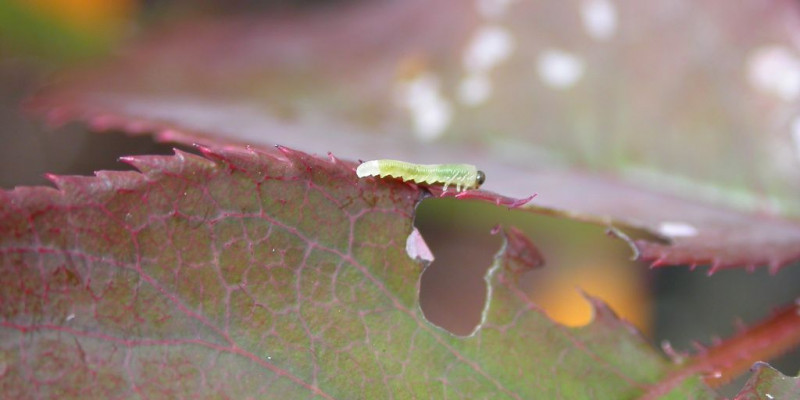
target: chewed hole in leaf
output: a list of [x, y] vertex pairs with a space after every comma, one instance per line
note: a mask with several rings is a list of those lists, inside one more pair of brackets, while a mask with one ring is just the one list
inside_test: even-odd
[[429, 321], [457, 335], [469, 335], [480, 322], [481, 313], [486, 299], [486, 283], [483, 278], [501, 244], [501, 238], [489, 234], [490, 227], [486, 227], [477, 220], [470, 220], [475, 208], [486, 208], [481, 204], [442, 199], [427, 199], [418, 206], [415, 220], [415, 224], [433, 254], [434, 260], [424, 272], [421, 278], [420, 300], [421, 308]]
[[[518, 270], [518, 286], [555, 321], [571, 326], [580, 326], [590, 322], [594, 311], [580, 291], [605, 300], [621, 317], [633, 322], [641, 331], [650, 332], [650, 300], [647, 286], [642, 282], [646, 269], [630, 261], [631, 251], [624, 241], [609, 238], [604, 227], [554, 218], [482, 203], [429, 197], [418, 206], [415, 224], [435, 259], [422, 275], [420, 301], [422, 309], [429, 321], [455, 334], [469, 335], [479, 323], [486, 296], [486, 284], [484, 276], [502, 245], [503, 235], [490, 233], [498, 226], [508, 232], [519, 229], [520, 240], [529, 240], [541, 254], [545, 267]], [[630, 230], [637, 237], [646, 233]]]

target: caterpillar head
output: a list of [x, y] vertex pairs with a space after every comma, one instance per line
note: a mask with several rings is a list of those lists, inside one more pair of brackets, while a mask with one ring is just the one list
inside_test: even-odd
[[476, 184], [476, 188], [481, 186], [485, 181], [485, 174], [484, 172], [479, 170], [478, 172], [477, 170]]

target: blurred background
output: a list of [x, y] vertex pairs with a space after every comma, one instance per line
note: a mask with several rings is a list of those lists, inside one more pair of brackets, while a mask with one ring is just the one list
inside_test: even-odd
[[[668, 340], [677, 351], [695, 351], [693, 343], [710, 344], [713, 338], [735, 335], [737, 319], [749, 325], [767, 317], [774, 307], [791, 303], [800, 289], [800, 265], [787, 266], [773, 277], [763, 267], [750, 274], [743, 269], [726, 270], [707, 278], [705, 266], [694, 271], [681, 267], [650, 269], [646, 265], [630, 261], [632, 253], [624, 242], [607, 236], [603, 227], [470, 202], [430, 198], [419, 206], [416, 223], [437, 259], [423, 274], [421, 302], [428, 319], [458, 335], [468, 335], [478, 322], [486, 293], [483, 275], [500, 247], [501, 237], [489, 233], [496, 224], [519, 227], [530, 236], [545, 256], [545, 267], [527, 274], [521, 284], [554, 320], [577, 327], [591, 320], [591, 309], [577, 289], [605, 300], [621, 316], [635, 324], [656, 347]], [[117, 132], [92, 134], [80, 123], [53, 129], [22, 111], [21, 105], [32, 92], [57, 82], [55, 72], [94, 64], [114, 55], [121, 46], [151, 28], [196, 18], [213, 18], [229, 14], [332, 9], [355, 0], [190, 1], [82, 0], [7, 0], [0, 3], [0, 186], [7, 190], [19, 185], [47, 185], [44, 173], [90, 175], [95, 171], [129, 169], [116, 159], [133, 154], [171, 154], [175, 144], [154, 142], [149, 136], [130, 136]], [[800, 368], [800, 352], [796, 351], [772, 363], [785, 374], [795, 375]], [[323, 154], [325, 149], [301, 149]]]

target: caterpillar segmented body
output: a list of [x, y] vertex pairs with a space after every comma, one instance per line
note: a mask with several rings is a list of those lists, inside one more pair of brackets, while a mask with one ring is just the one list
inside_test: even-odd
[[374, 160], [364, 162], [357, 167], [356, 174], [361, 178], [368, 176], [388, 177], [388, 176], [418, 183], [442, 184], [445, 191], [449, 185], [455, 185], [457, 191], [478, 188], [485, 180], [485, 174], [473, 165], [467, 164], [415, 164], [394, 160]]

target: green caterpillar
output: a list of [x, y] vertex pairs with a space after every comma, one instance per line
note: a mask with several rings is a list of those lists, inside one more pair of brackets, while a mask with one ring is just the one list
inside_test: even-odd
[[393, 160], [374, 160], [364, 162], [358, 166], [356, 172], [358, 177], [374, 176], [385, 177], [389, 176], [401, 179], [405, 181], [413, 181], [417, 183], [425, 183], [432, 184], [441, 183], [445, 192], [450, 185], [455, 185], [458, 192], [468, 189], [477, 189], [485, 180], [485, 174], [473, 165], [465, 164], [433, 164], [429, 165], [415, 164]]

